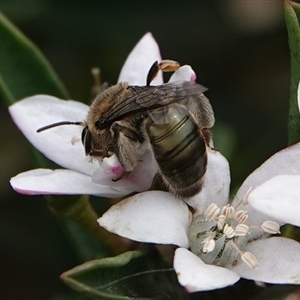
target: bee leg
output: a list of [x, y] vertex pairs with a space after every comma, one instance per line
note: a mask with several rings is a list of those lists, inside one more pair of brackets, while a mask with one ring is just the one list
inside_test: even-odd
[[110, 157], [114, 154], [114, 150], [113, 145], [108, 145], [105, 149], [105, 157]]
[[212, 146], [212, 134], [210, 130], [206, 128], [201, 130], [203, 136], [206, 144], [206, 146], [211, 147], [209, 148], [215, 151], [219, 151], [219, 150], [213, 147]]
[[150, 84], [157, 75], [157, 74], [159, 70], [158, 63], [156, 60], [150, 68], [148, 72], [146, 83], [147, 86], [150, 86]]
[[203, 136], [205, 142], [207, 146], [211, 148], [212, 136], [212, 134], [210, 130], [206, 128], [205, 128], [201, 130], [201, 132]]
[[123, 120], [121, 121], [117, 121], [112, 124], [111, 128], [112, 136], [114, 144], [114, 152], [117, 156], [121, 164], [126, 172], [130, 172], [137, 166], [138, 162], [139, 154], [138, 150], [144, 141], [144, 137], [140, 133], [139, 131], [132, 127], [131, 127], [129, 123]]
[[156, 60], [150, 68], [147, 76], [146, 85], [149, 86], [150, 86], [150, 84], [154, 79], [157, 75], [160, 70], [164, 72], [173, 72], [179, 69], [180, 68], [180, 64], [178, 62], [171, 60], [166, 60], [162, 60], [159, 64]]
[[112, 179], [113, 182], [116, 182], [122, 179], [126, 179], [129, 175], [131, 172], [125, 172], [123, 175], [116, 179]]

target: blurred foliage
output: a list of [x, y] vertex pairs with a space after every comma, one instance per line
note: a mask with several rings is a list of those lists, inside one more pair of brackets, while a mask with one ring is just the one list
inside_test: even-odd
[[47, 61], [36, 47], [1, 14], [0, 15], [0, 35], [1, 39], [0, 56], [1, 75], [0, 80], [0, 90], [6, 102], [10, 105], [19, 100], [25, 97], [41, 93], [47, 94], [59, 97], [64, 99], [68, 97], [67, 92]]
[[291, 55], [291, 80], [289, 113], [288, 130], [288, 134], [289, 144], [294, 144], [300, 141], [300, 117], [298, 104], [297, 97], [297, 93], [300, 76], [300, 28], [299, 24], [300, 10], [300, 4], [287, 1], [284, 7], [285, 11], [285, 15], [288, 33], [289, 39], [289, 43]]
[[[95, 66], [100, 67], [103, 79], [111, 83], [116, 81], [120, 69], [130, 50], [147, 31], [151, 31], [160, 45], [163, 58], [168, 58], [192, 65], [198, 76], [198, 81], [209, 88], [207, 95], [211, 101], [216, 115], [215, 147], [226, 154], [231, 164], [233, 191], [243, 181], [245, 177], [271, 155], [286, 146], [290, 71], [290, 62], [287, 31], [285, 27], [282, 3], [278, 1], [172, 1], [158, 2], [120, 1], [11, 1], [0, 0], [0, 10], [28, 37], [37, 45], [67, 88], [73, 99], [89, 103], [92, 80], [90, 69]], [[32, 167], [24, 139], [10, 119], [2, 100], [1, 115], [4, 126], [0, 127], [2, 141], [1, 152], [1, 199], [0, 236], [1, 278], [0, 299], [48, 299], [53, 296], [58, 299], [67, 292], [58, 279], [60, 273], [75, 266], [78, 262], [57, 224], [52, 218], [42, 198], [16, 195], [9, 187], [9, 178]], [[240, 294], [230, 289], [232, 298], [240, 299]], [[253, 285], [247, 282], [246, 287], [252, 289]]]

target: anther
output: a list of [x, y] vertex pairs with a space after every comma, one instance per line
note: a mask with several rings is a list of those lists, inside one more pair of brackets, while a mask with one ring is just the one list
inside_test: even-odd
[[231, 239], [232, 238], [235, 236], [235, 232], [233, 228], [229, 225], [227, 223], [224, 227], [223, 232], [226, 237], [227, 238]]
[[74, 145], [76, 145], [74, 144], [81, 140], [81, 136], [79, 135], [75, 135], [77, 136], [73, 136], [71, 140], [71, 144]]
[[220, 214], [224, 215], [228, 218], [230, 218], [234, 215], [235, 211], [234, 207], [232, 207], [232, 206], [228, 204], [229, 205], [224, 206], [222, 209]]
[[261, 227], [266, 233], [275, 234], [279, 234], [280, 232], [280, 228], [279, 224], [273, 221], [265, 221], [261, 226]]
[[250, 267], [252, 268], [256, 268], [258, 266], [258, 262], [255, 256], [250, 252], [244, 252], [241, 256], [242, 261]]
[[213, 204], [210, 204], [208, 208], [206, 210], [204, 214], [207, 220], [212, 220], [216, 218], [220, 211], [220, 209], [215, 203], [211, 203]]
[[238, 224], [235, 229], [235, 236], [243, 236], [247, 235], [247, 234], [249, 231], [249, 227], [245, 224]]
[[202, 249], [204, 253], [209, 253], [213, 251], [215, 247], [215, 241], [214, 239], [210, 237], [211, 238], [207, 238], [204, 243], [203, 249]]
[[248, 218], [248, 214], [247, 211], [240, 210], [236, 212], [234, 216], [235, 220], [236, 220], [240, 223], [244, 223]]
[[222, 230], [224, 226], [226, 218], [226, 216], [224, 215], [220, 215], [219, 217], [218, 215], [217, 222], [217, 226], [219, 230]]

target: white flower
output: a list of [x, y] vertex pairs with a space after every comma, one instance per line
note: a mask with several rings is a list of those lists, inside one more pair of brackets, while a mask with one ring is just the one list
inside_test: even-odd
[[[120, 197], [130, 193], [148, 190], [157, 171], [157, 165], [150, 147], [140, 156], [138, 166], [127, 176], [119, 180], [114, 180], [120, 178], [125, 171], [115, 155], [101, 160], [88, 161], [84, 153], [84, 148], [81, 142], [74, 143], [82, 133], [82, 126], [72, 126], [68, 125], [57, 127], [38, 133], [37, 129], [47, 125], [66, 120], [76, 122], [85, 120], [89, 109], [87, 105], [71, 100], [66, 101], [45, 95], [38, 95], [21, 100], [10, 107], [9, 111], [14, 121], [22, 132], [33, 145], [48, 158], [64, 168], [55, 170], [43, 169], [36, 169], [19, 174], [11, 179], [10, 183], [17, 192], [30, 195], [45, 194], [88, 194], [109, 197]], [[138, 85], [145, 86], [148, 72], [153, 63], [161, 60], [159, 48], [152, 35], [148, 33], [142, 38], [129, 55], [121, 71], [118, 82], [127, 82], [131, 85]], [[176, 70], [168, 82], [173, 82], [178, 80], [195, 81], [196, 77], [195, 73], [190, 66], [185, 65]], [[163, 84], [162, 74], [159, 72], [150, 85]]]
[[269, 235], [279, 233], [279, 227], [285, 223], [299, 225], [300, 201], [300, 143], [282, 150], [274, 155], [264, 163], [247, 178], [238, 191], [231, 205], [228, 204], [230, 178], [228, 162], [219, 152], [208, 149], [208, 166], [204, 188], [198, 195], [186, 201], [188, 205], [193, 207], [193, 214], [185, 203], [166, 192], [154, 191], [145, 192], [123, 200], [109, 209], [98, 221], [100, 225], [109, 231], [133, 240], [161, 244], [173, 244], [178, 246], [175, 252], [174, 261], [174, 268], [177, 274], [179, 282], [190, 292], [209, 290], [225, 287], [233, 284], [241, 278], [270, 283], [284, 284], [300, 284], [300, 265], [296, 262], [300, 261], [300, 244], [293, 240], [282, 237], [273, 237]]
[[[45, 95], [38, 95], [21, 100], [10, 107], [9, 111], [15, 123], [30, 142], [48, 158], [64, 168], [55, 170], [43, 169], [38, 169], [19, 174], [11, 179], [10, 183], [17, 192], [25, 194], [90, 194], [108, 197], [119, 197], [135, 191], [143, 191], [149, 189], [157, 169], [152, 152], [148, 149], [140, 159], [140, 163], [128, 177], [117, 181], [111, 181], [122, 176], [123, 169], [116, 157], [104, 158], [103, 163], [96, 161], [90, 162], [86, 159], [82, 143], [78, 142], [73, 145], [71, 142], [73, 137], [80, 136], [82, 130], [82, 126], [61, 126], [39, 133], [35, 132], [39, 128], [60, 121], [84, 121], [90, 108], [86, 105], [72, 100], [67, 101], [58, 99], [54, 97]], [[153, 63], [161, 60], [159, 48], [152, 35], [148, 33], [142, 38], [129, 55], [121, 71], [118, 82], [127, 82], [132, 85], [145, 85], [148, 71]], [[164, 83], [160, 74], [150, 83], [156, 85]]]

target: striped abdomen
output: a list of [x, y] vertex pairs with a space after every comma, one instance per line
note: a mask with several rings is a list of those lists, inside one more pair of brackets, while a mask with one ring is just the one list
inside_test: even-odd
[[152, 112], [146, 124], [146, 130], [148, 134], [152, 148], [162, 176], [171, 191], [176, 195], [183, 198], [191, 197], [198, 193], [202, 187], [207, 164], [206, 144], [198, 125], [191, 114], [182, 106], [174, 104], [167, 108], [161, 108]]

